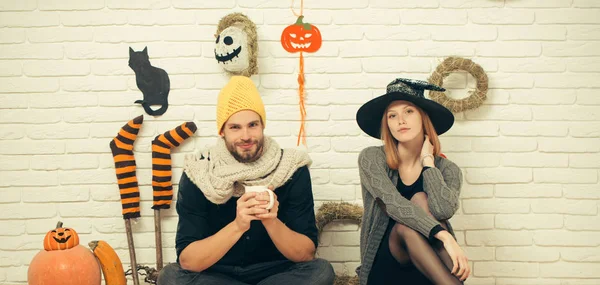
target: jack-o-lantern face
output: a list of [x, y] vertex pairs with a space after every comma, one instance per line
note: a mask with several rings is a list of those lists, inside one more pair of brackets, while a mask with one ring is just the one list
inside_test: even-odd
[[78, 235], [74, 229], [68, 228], [62, 228], [62, 222], [59, 221], [55, 229], [48, 232], [44, 239], [44, 248], [46, 251], [59, 250], [63, 250], [72, 248], [79, 245], [79, 239]]
[[281, 36], [281, 42], [284, 49], [289, 52], [298, 52], [302, 51], [307, 52], [316, 52], [321, 47], [322, 39], [319, 29], [315, 26], [307, 23], [303, 23], [303, 16], [299, 16], [295, 24], [289, 26], [284, 29]]
[[247, 69], [250, 65], [248, 52], [248, 35], [240, 27], [234, 26], [230, 26], [217, 35], [216, 39], [215, 54], [215, 58], [224, 69], [231, 72], [238, 72]]

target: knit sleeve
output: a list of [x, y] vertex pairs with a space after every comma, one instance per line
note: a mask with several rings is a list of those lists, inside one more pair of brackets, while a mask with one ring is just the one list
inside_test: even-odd
[[385, 154], [379, 147], [368, 147], [361, 152], [359, 156], [359, 173], [362, 187], [372, 195], [374, 199], [382, 201], [385, 206], [385, 210], [388, 215], [396, 221], [409, 227], [429, 238], [431, 230], [440, 223], [434, 219], [421, 208], [403, 197], [397, 190], [390, 179], [387, 175], [387, 168]]
[[443, 159], [440, 164], [440, 169], [436, 168], [430, 168], [424, 171], [423, 176], [424, 186], [424, 190], [427, 194], [428, 206], [431, 213], [437, 220], [446, 220], [451, 218], [457, 210], [459, 206], [459, 197], [462, 184], [462, 173], [459, 167], [449, 160]]

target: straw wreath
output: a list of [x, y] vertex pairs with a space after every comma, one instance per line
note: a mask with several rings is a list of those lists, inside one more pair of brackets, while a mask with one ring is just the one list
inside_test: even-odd
[[445, 78], [452, 72], [458, 70], [462, 70], [467, 72], [473, 76], [477, 82], [475, 91], [469, 91], [470, 95], [468, 97], [460, 99], [454, 99], [447, 96], [444, 92], [430, 91], [429, 95], [431, 99], [441, 104], [447, 108], [453, 113], [457, 113], [476, 108], [482, 105], [485, 100], [488, 89], [488, 78], [482, 67], [472, 61], [473, 60], [457, 57], [449, 57], [444, 60], [436, 69], [432, 74], [428, 80], [428, 82], [439, 86], [442, 86], [444, 78]]

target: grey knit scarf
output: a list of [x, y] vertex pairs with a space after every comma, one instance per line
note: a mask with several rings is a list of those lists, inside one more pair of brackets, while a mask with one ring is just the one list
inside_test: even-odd
[[307, 153], [296, 149], [288, 149], [282, 150], [276, 142], [265, 135], [262, 156], [256, 161], [249, 163], [240, 163], [233, 157], [227, 148], [224, 139], [220, 138], [215, 146], [203, 152], [186, 156], [184, 164], [184, 171], [190, 179], [204, 194], [209, 201], [216, 204], [224, 204], [232, 197], [239, 197], [244, 194], [244, 185], [252, 186], [257, 185], [273, 185], [275, 189], [287, 182], [298, 168], [306, 165], [310, 166], [312, 162]]

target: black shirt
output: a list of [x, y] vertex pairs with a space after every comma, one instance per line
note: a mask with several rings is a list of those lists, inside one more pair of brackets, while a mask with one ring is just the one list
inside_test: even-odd
[[[176, 240], [177, 263], [181, 253], [189, 244], [213, 235], [235, 219], [238, 197], [233, 197], [224, 204], [218, 205], [208, 201], [202, 191], [190, 180], [188, 176], [184, 173], [180, 181], [176, 208], [179, 218]], [[318, 242], [318, 234], [315, 221], [314, 204], [309, 169], [305, 165], [297, 170], [288, 182], [275, 190], [279, 204], [278, 217], [287, 227], [296, 232], [304, 235], [312, 240], [316, 249]], [[240, 266], [267, 261], [286, 259], [277, 249], [268, 234], [261, 221], [251, 221], [251, 226], [236, 243], [216, 264]]]

